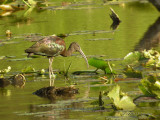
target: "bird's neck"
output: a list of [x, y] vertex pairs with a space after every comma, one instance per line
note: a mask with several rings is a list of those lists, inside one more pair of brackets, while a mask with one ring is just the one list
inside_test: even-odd
[[61, 55], [65, 57], [70, 56], [71, 56], [74, 51], [75, 51], [72, 46], [68, 46], [70, 47], [66, 50], [66, 48]]

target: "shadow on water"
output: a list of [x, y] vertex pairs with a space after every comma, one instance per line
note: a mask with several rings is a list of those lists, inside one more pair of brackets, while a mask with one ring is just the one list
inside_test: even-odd
[[135, 49], [136, 50], [140, 51], [145, 49], [148, 50], [154, 47], [158, 47], [160, 43], [160, 17], [154, 22], [156, 23], [154, 23], [148, 28], [147, 33], [146, 31], [143, 37], [136, 46]]

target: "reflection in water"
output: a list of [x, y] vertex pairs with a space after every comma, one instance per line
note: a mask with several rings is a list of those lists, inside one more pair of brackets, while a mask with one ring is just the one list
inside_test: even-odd
[[143, 37], [138, 44], [138, 46], [137, 44], [135, 50], [142, 51], [140, 50], [148, 49], [146, 50], [153, 48], [153, 47], [157, 47], [160, 43], [160, 16], [155, 22], [154, 24], [149, 27], [147, 31], [144, 35]]
[[60, 87], [58, 88], [51, 86], [47, 87], [44, 87], [38, 90], [33, 93], [34, 94], [41, 97], [47, 98], [53, 102], [57, 99], [60, 98], [68, 99], [68, 98], [70, 99], [74, 97], [74, 95], [78, 93], [78, 88], [70, 87]]
[[26, 81], [24, 76], [22, 74], [19, 74], [15, 75], [9, 78], [0, 78], [0, 87], [3, 88], [11, 84], [12, 85], [16, 87], [18, 87], [23, 88], [25, 85], [25, 81]]
[[12, 84], [13, 86], [23, 88], [25, 85], [26, 80], [24, 76], [22, 74], [18, 74], [16, 75], [11, 77], [8, 79], [12, 81]]
[[7, 86], [11, 83], [8, 79], [4, 78], [0, 78], [0, 87], [3, 88]]
[[5, 96], [10, 96], [11, 94], [11, 90], [9, 90], [4, 88], [0, 88], [0, 95]]
[[110, 27], [111, 28], [114, 30], [117, 29], [118, 25], [119, 27], [120, 22], [113, 22]]
[[[64, 100], [59, 100], [61, 99], [57, 100], [54, 104], [47, 104], [35, 105], [31, 104], [29, 108], [29, 113], [25, 113], [22, 115], [32, 115], [42, 118], [42, 117], [46, 120], [46, 119], [48, 120], [52, 119], [50, 120], [59, 119], [66, 119], [70, 118], [71, 113], [72, 115], [72, 110], [79, 110], [77, 111], [81, 112], [86, 109], [84, 109], [85, 105], [84, 106], [83, 102], [74, 101], [74, 99], [72, 102], [72, 99]], [[77, 118], [79, 115], [78, 113], [78, 115]]]

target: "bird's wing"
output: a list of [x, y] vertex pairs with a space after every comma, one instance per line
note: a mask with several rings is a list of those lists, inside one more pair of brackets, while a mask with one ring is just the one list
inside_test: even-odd
[[59, 43], [55, 37], [49, 36], [50, 37], [46, 37], [42, 39], [34, 44], [24, 52], [31, 53], [33, 53], [38, 55], [49, 56], [56, 56], [60, 54], [65, 48], [65, 46], [60, 44]]

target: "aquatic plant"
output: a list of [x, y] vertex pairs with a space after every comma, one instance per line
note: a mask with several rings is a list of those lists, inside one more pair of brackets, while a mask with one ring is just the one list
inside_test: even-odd
[[109, 91], [109, 93], [107, 95], [112, 101], [114, 105], [115, 108], [118, 109], [129, 110], [133, 110], [136, 106], [133, 102], [133, 101], [130, 97], [120, 90], [120, 86], [118, 85], [117, 85], [113, 87], [111, 91]]
[[8, 68], [1, 70], [0, 69], [0, 74], [4, 74], [8, 73], [11, 69], [11, 66], [8, 66]]
[[88, 61], [89, 65], [90, 65], [97, 68], [96, 71], [99, 69], [103, 70], [106, 75], [106, 73], [109, 74], [115, 74], [115, 72], [112, 68], [111, 66], [114, 66], [109, 64], [111, 63], [105, 61], [101, 59], [95, 58], [90, 58]]
[[139, 51], [131, 52], [124, 57], [123, 64], [127, 66], [126, 67], [123, 72], [127, 77], [131, 77], [142, 78], [142, 74], [144, 70], [150, 69], [157, 70], [155, 69], [160, 69], [160, 53], [157, 51], [152, 49], [150, 50], [144, 50], [140, 52]]
[[160, 79], [159, 81], [157, 77], [153, 75], [150, 75], [141, 80], [141, 84], [139, 85], [139, 89], [142, 91], [145, 96], [150, 96], [158, 98], [160, 98]]

